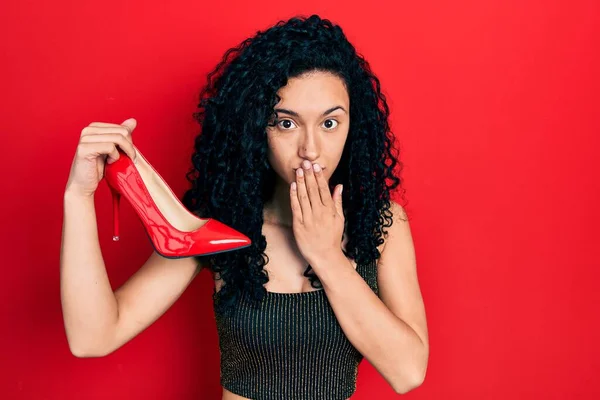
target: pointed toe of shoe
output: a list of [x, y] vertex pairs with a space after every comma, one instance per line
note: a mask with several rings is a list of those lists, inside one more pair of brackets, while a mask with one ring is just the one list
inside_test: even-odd
[[229, 251], [250, 246], [252, 242], [249, 237], [231, 227], [215, 219], [211, 219], [200, 231], [204, 231], [203, 233], [204, 237], [208, 239], [205, 243], [210, 250], [211, 253], [215, 253]]

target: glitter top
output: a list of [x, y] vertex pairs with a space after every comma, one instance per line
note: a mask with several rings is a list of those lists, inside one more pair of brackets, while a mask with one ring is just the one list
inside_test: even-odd
[[[259, 309], [253, 307], [246, 296], [241, 296], [233, 312], [228, 317], [215, 312], [221, 359], [221, 384], [225, 389], [244, 397], [257, 400], [287, 399], [292, 400], [318, 399], [331, 400], [347, 399], [355, 393], [358, 366], [364, 357], [354, 347], [345, 335], [336, 317], [324, 291], [320, 289], [307, 292], [293, 293], [267, 292]], [[376, 264], [366, 265], [357, 265], [357, 271], [373, 291], [378, 295]]]

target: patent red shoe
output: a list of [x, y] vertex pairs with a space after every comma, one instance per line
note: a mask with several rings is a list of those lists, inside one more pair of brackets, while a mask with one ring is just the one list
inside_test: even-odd
[[120, 158], [116, 161], [105, 165], [105, 177], [112, 194], [113, 204], [113, 240], [119, 240], [119, 207], [121, 194], [127, 199], [137, 213], [156, 252], [165, 258], [179, 258], [213, 254], [245, 248], [251, 245], [251, 239], [234, 229], [212, 218], [202, 219], [189, 212], [159, 174], [147, 161], [136, 147], [137, 157], [135, 163], [119, 148]]

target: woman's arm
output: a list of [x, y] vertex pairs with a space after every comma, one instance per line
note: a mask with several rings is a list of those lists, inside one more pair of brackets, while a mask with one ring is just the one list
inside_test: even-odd
[[194, 258], [188, 258], [173, 260], [164, 258], [154, 252], [143, 266], [119, 288], [113, 293], [107, 274], [99, 243], [95, 210], [93, 197], [64, 192], [64, 213], [62, 239], [60, 257], [60, 279], [63, 316], [67, 338], [71, 352], [77, 357], [97, 357], [109, 354], [130, 340], [159, 318], [180, 296], [200, 270]]
[[354, 346], [381, 374], [397, 393], [405, 393], [419, 386], [423, 381], [426, 373], [429, 351], [428, 335], [424, 305], [418, 281], [414, 248], [408, 222], [398, 218], [405, 213], [400, 206], [392, 202], [394, 217], [393, 225], [388, 230], [388, 236], [378, 264], [378, 276], [379, 298], [371, 289], [340, 250], [327, 259], [323, 259], [311, 264], [322, 283], [329, 301], [344, 332]]

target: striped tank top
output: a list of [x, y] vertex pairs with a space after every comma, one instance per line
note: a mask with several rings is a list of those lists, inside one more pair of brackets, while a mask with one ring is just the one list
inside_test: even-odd
[[[299, 293], [285, 293], [267, 292], [259, 308], [253, 308], [247, 295], [241, 296], [233, 312], [226, 316], [215, 313], [220, 349], [221, 373], [220, 378], [222, 386], [233, 393], [250, 399], [261, 400], [286, 399], [291, 400], [312, 400], [316, 399], [335, 400], [348, 399], [355, 392], [358, 368], [363, 356], [354, 347], [345, 335], [328, 300], [324, 289]], [[374, 292], [378, 295], [376, 263], [368, 265], [358, 265], [356, 270]]]

